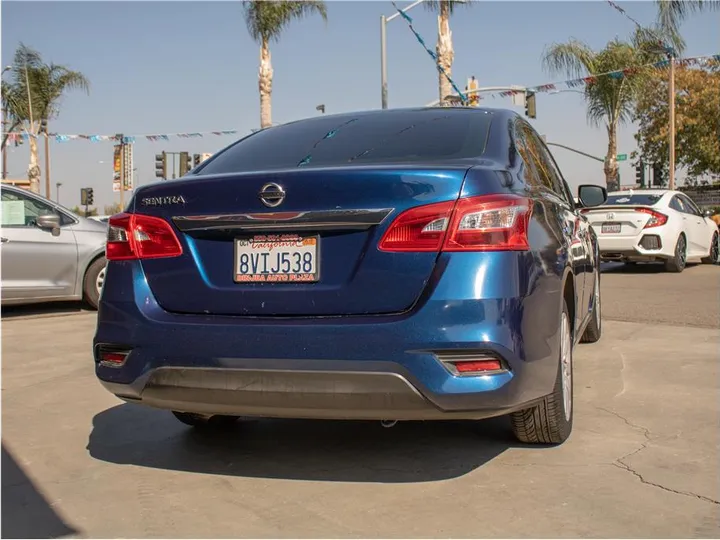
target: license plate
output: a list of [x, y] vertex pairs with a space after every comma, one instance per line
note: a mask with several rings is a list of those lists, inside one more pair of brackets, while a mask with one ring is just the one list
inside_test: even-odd
[[319, 278], [319, 236], [303, 236], [288, 234], [282, 235], [260, 235], [249, 238], [239, 238], [235, 240], [235, 261], [234, 280], [239, 283], [258, 282], [317, 282]]
[[601, 229], [601, 233], [606, 234], [621, 233], [621, 223], [609, 223], [607, 222], [602, 224]]

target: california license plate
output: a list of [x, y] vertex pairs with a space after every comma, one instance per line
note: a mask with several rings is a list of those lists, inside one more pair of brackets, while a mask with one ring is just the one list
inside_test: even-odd
[[235, 239], [235, 265], [234, 278], [235, 282], [317, 282], [319, 278], [319, 236], [302, 236], [290, 234], [280, 235], [258, 235], [251, 238]]
[[601, 233], [606, 234], [621, 233], [621, 223], [616, 223], [604, 222], [601, 227]]

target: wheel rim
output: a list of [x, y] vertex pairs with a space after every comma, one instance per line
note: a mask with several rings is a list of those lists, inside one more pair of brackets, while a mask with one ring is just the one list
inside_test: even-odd
[[599, 331], [602, 323], [601, 320], [601, 306], [599, 276], [599, 270], [596, 274], [595, 283], [595, 300], [594, 298], [596, 315], [597, 327]]
[[563, 313], [561, 324], [561, 339], [560, 343], [561, 349], [560, 353], [561, 357], [561, 379], [565, 418], [569, 423], [572, 412], [572, 343], [569, 323], [567, 314]]
[[720, 239], [717, 232], [713, 237], [711, 248], [710, 257], [712, 262], [718, 262], [719, 257], [720, 253]]
[[686, 259], [685, 246], [685, 240], [683, 236], [681, 236], [678, 242], [677, 251], [678, 251], [677, 255], [681, 267], [685, 266]]
[[99, 273], [96, 279], [96, 289], [99, 296], [102, 291], [103, 286], [104, 282], [106, 270], [104, 266]]

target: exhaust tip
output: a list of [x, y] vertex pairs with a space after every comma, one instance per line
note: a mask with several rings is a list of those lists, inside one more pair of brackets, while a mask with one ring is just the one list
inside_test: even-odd
[[396, 420], [381, 420], [380, 424], [381, 422], [382, 427], [387, 428], [391, 428], [395, 426], [396, 425], [398, 421]]

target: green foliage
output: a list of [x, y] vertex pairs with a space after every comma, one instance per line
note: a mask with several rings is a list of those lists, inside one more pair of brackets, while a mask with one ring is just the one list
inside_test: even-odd
[[[2, 84], [2, 101], [10, 126], [9, 132], [19, 128], [37, 135], [41, 119], [51, 119], [57, 117], [61, 98], [67, 91], [76, 89], [89, 92], [89, 81], [83, 74], [61, 65], [44, 63], [41, 54], [21, 43], [15, 53], [9, 78], [10, 82]], [[3, 141], [4, 146], [7, 137]]]
[[[720, 175], [720, 63], [714, 63], [704, 68], [676, 67], [675, 82], [676, 97], [675, 102], [675, 121], [676, 163], [687, 168], [689, 177], [698, 177], [700, 183], [703, 176]], [[639, 127], [636, 138], [642, 159], [648, 163], [665, 163], [669, 161], [668, 75], [665, 71], [655, 73], [645, 84], [637, 102], [635, 117]]]
[[298, 19], [314, 14], [318, 14], [327, 22], [327, 9], [324, 1], [316, 0], [244, 0], [243, 6], [246, 24], [251, 37], [260, 44], [272, 41], [278, 41], [282, 32], [293, 20]]

